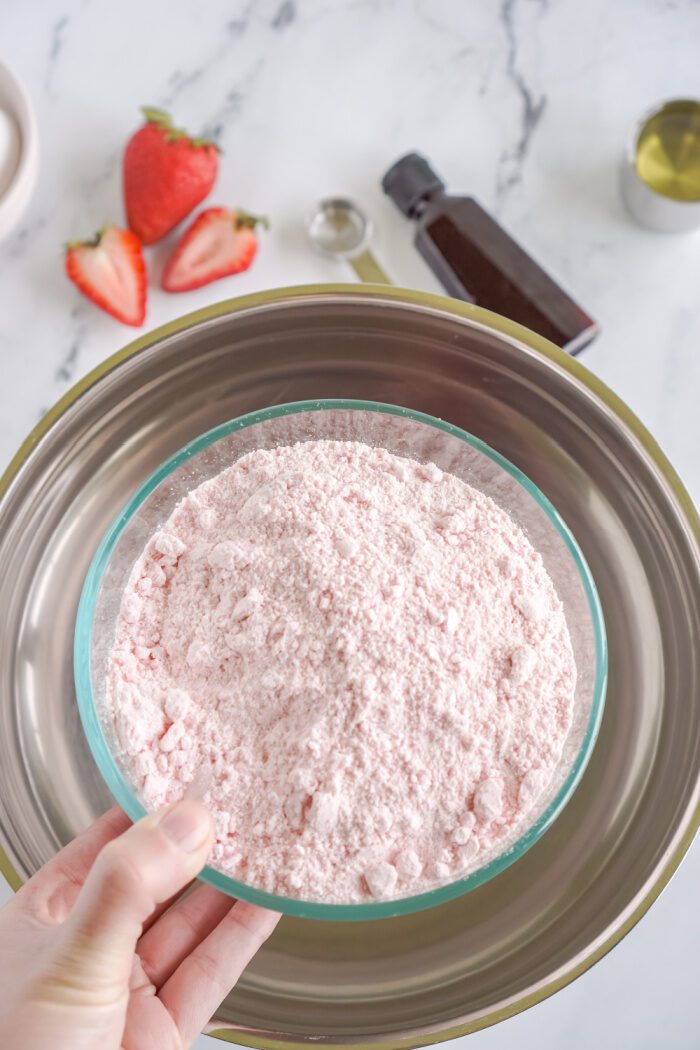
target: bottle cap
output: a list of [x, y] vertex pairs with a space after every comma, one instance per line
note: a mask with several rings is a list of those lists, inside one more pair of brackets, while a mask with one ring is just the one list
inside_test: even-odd
[[419, 204], [432, 193], [445, 188], [445, 184], [433, 170], [425, 158], [420, 154], [413, 152], [402, 157], [387, 171], [382, 180], [383, 189], [406, 216], [414, 218], [419, 214]]

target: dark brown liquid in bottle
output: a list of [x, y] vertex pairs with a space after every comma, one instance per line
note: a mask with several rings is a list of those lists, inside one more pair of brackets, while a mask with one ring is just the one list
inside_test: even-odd
[[415, 244], [450, 295], [498, 313], [529, 328], [573, 354], [583, 349], [597, 335], [597, 325], [473, 198], [453, 197], [445, 193], [443, 184], [421, 156], [410, 154], [397, 163], [385, 176], [384, 187], [405, 214], [419, 221]]

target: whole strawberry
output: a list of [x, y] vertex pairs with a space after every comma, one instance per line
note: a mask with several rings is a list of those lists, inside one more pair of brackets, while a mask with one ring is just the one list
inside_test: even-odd
[[123, 161], [123, 185], [128, 225], [144, 244], [150, 244], [160, 239], [187, 216], [209, 193], [214, 183], [218, 167], [218, 147], [205, 139], [193, 139], [182, 130], [174, 127], [168, 114], [157, 108], [142, 108], [147, 123], [134, 134], [127, 144]]

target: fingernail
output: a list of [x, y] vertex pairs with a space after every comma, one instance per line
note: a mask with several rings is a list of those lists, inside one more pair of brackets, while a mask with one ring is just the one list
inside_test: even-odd
[[184, 800], [176, 803], [164, 813], [159, 822], [159, 826], [168, 838], [181, 850], [186, 853], [193, 852], [204, 844], [209, 834], [211, 823], [211, 819], [206, 809], [200, 804], [192, 800]]

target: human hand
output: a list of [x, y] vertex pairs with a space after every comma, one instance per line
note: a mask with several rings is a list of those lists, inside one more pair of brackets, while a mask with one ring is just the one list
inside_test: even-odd
[[146, 817], [133, 826], [119, 808], [112, 809], [57, 855], [24, 886], [0, 912], [0, 1047], [7, 1050], [184, 1050], [189, 1047], [278, 921], [279, 915], [243, 902], [234, 901], [205, 884], [175, 902], [176, 897], [203, 867], [213, 838], [212, 820], [202, 804], [187, 799]]

